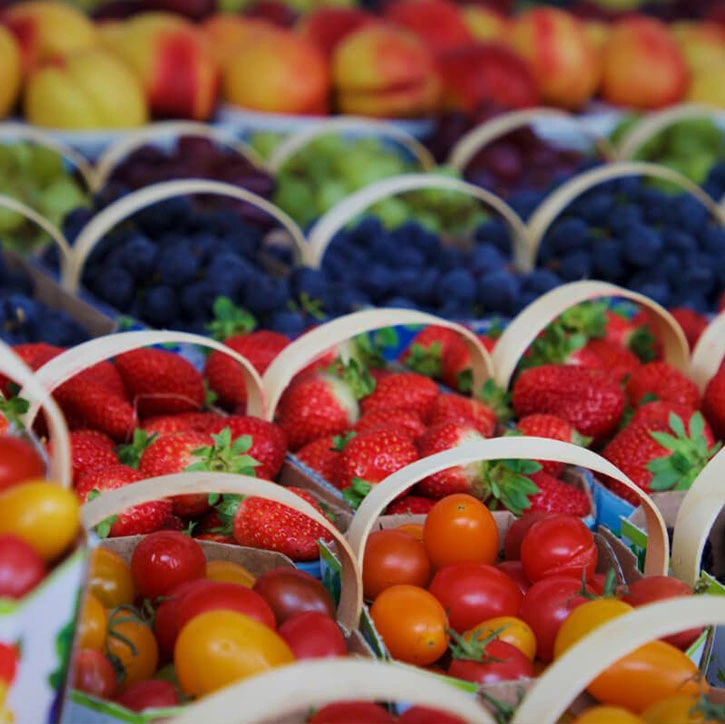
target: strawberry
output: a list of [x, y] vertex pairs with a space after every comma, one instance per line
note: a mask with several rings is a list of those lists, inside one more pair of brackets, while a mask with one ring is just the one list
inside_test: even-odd
[[[444, 351], [442, 359], [442, 379], [444, 384], [451, 389], [466, 393], [472, 391], [472, 366], [470, 353], [466, 342], [458, 335]], [[486, 333], [477, 335], [482, 344], [489, 352], [493, 350], [497, 339], [502, 331], [502, 327], [495, 325]]]
[[426, 515], [435, 504], [436, 500], [416, 495], [406, 495], [388, 504], [386, 511], [386, 515], [406, 514], [415, 515]]
[[435, 401], [429, 420], [430, 427], [449, 422], [472, 426], [484, 437], [493, 437], [497, 421], [496, 413], [483, 402], [475, 399], [467, 398], [457, 394], [441, 394]]
[[122, 378], [114, 364], [109, 361], [102, 361], [82, 371], [78, 375], [79, 378], [97, 383], [119, 397], [127, 399], [128, 395]]
[[21, 430], [24, 426], [21, 418], [29, 409], [29, 405], [28, 401], [18, 396], [11, 396], [6, 398], [0, 395], [0, 435], [8, 434], [12, 430]]
[[439, 392], [437, 385], [430, 379], [422, 375], [412, 372], [403, 372], [389, 375], [380, 380], [372, 393], [361, 400], [361, 411], [365, 414], [382, 409], [392, 410], [396, 409], [413, 412], [419, 416], [423, 422], [427, 421]]
[[[480, 464], [473, 463], [465, 466], [456, 466], [434, 474], [427, 477], [416, 486], [416, 493], [437, 500], [455, 492], [472, 493], [480, 477]], [[418, 442], [418, 448], [421, 458], [425, 457], [472, 442], [485, 439], [472, 424], [461, 424], [453, 422], [445, 422], [429, 428], [426, 433]]]
[[[331, 536], [321, 525], [302, 514], [276, 502], [253, 496], [244, 498], [226, 494], [217, 509], [225, 528], [232, 530], [234, 538], [239, 545], [279, 552], [287, 556], [294, 561], [306, 561], [315, 560], [319, 558], [318, 540], [331, 541]], [[288, 488], [323, 514], [322, 509], [308, 492], [298, 488]]]
[[[555, 415], [545, 414], [533, 414], [521, 418], [516, 425], [516, 430], [522, 435], [563, 441], [585, 446], [592, 441], [581, 436], [573, 426], [566, 420]], [[565, 464], [555, 461], [539, 461], [543, 471], [551, 476], [558, 476], [563, 472]]]
[[721, 367], [720, 371], [712, 377], [707, 386], [704, 393], [702, 410], [717, 435], [721, 439], [725, 439], [725, 370]]
[[169, 415], [147, 418], [140, 427], [150, 435], [155, 433], [158, 437], [179, 432], [187, 431], [208, 432], [220, 421], [225, 419], [222, 415], [212, 412], [189, 412], [176, 415]]
[[[645, 404], [636, 408], [628, 424], [643, 424], [654, 430], [667, 430], [669, 427], [670, 416], [673, 412], [689, 426], [690, 420], [696, 411], [688, 406], [680, 403], [656, 400]], [[712, 432], [707, 424], [705, 428], [707, 436], [712, 437]]]
[[530, 478], [538, 488], [539, 492], [529, 497], [530, 506], [526, 510], [527, 514], [536, 512], [556, 514], [566, 514], [581, 517], [587, 517], [591, 512], [591, 503], [586, 493], [581, 489], [565, 482], [543, 471], [531, 474]]
[[194, 528], [193, 533], [194, 537], [201, 540], [205, 540], [220, 543], [237, 545], [236, 541], [230, 531], [228, 535], [222, 532], [223, 524], [216, 509], [213, 509], [204, 515], [197, 527]]
[[188, 361], [176, 353], [161, 349], [147, 348], [127, 352], [115, 358], [116, 366], [123, 380], [130, 397], [137, 406], [138, 413], [141, 418], [201, 410], [205, 400], [205, 393], [202, 376]]
[[[109, 535], [113, 537], [147, 534], [160, 529], [172, 512], [172, 503], [166, 499], [134, 506], [101, 523], [98, 529], [100, 536]], [[89, 469], [80, 475], [74, 489], [82, 503], [88, 502], [101, 493], [143, 480], [144, 476], [134, 469], [123, 465], [118, 464], [99, 469]]]
[[283, 430], [277, 425], [259, 418], [250, 416], [232, 416], [225, 418], [220, 418], [210, 429], [210, 433], [221, 433], [225, 428], [229, 428], [231, 432], [231, 439], [236, 440], [242, 436], [251, 436], [251, 446], [246, 450], [247, 454], [259, 463], [256, 469], [256, 475], [263, 479], [272, 481], [277, 477], [284, 461], [287, 448], [287, 439]]
[[605, 312], [606, 320], [604, 340], [631, 351], [644, 363], [653, 361], [661, 356], [662, 346], [661, 342], [654, 333], [654, 326], [648, 314], [643, 309], [631, 319], [615, 310], [610, 309]]
[[70, 433], [71, 453], [73, 472], [73, 480], [77, 481], [80, 475], [88, 470], [95, 470], [119, 464], [119, 460], [114, 450], [114, 442], [110, 437], [96, 430], [78, 430]]
[[459, 339], [459, 335], [454, 331], [445, 327], [429, 326], [416, 333], [407, 348], [399, 358], [399, 362], [417, 373], [436, 379], [441, 377], [443, 368], [442, 363], [443, 357], [449, 346]]
[[627, 349], [603, 339], [593, 339], [588, 341], [582, 351], [594, 356], [598, 360], [597, 364], [587, 366], [603, 369], [616, 379], [620, 384], [624, 382], [625, 378], [641, 366], [640, 360], [634, 353]]
[[[719, 442], [716, 446], [701, 413], [696, 412], [690, 418], [687, 428], [681, 418], [671, 412], [667, 425], [641, 422], [629, 425], [618, 433], [604, 449], [602, 455], [623, 472], [645, 492], [659, 492], [669, 490], [687, 490], [695, 478], [721, 446]], [[636, 505], [640, 502], [637, 496], [616, 481], [609, 481], [609, 485], [617, 494]]]
[[179, 517], [173, 514], [171, 514], [166, 518], [161, 526], [161, 530], [175, 530], [181, 532], [185, 530], [187, 526], [185, 522]]
[[[40, 342], [15, 345], [13, 348], [13, 352], [22, 359], [31, 370], [36, 371], [46, 363], [63, 352], [64, 348], [55, 346]], [[11, 380], [0, 374], [0, 391], [2, 395], [7, 397], [10, 392], [9, 384]]]
[[666, 362], [651, 362], [634, 371], [627, 382], [626, 389], [627, 395], [631, 404], [636, 406], [643, 402], [655, 399], [683, 404], [695, 410], [700, 407], [700, 396], [697, 386], [682, 373]]
[[408, 435], [393, 429], [382, 428], [358, 434], [344, 446], [340, 458], [336, 486], [341, 489], [346, 500], [356, 507], [369, 490], [371, 485], [375, 485], [393, 473], [417, 460], [419, 456], [415, 446]]
[[706, 317], [688, 308], [682, 307], [669, 310], [671, 314], [676, 320], [682, 329], [688, 342], [690, 349], [693, 350], [697, 342], [708, 325], [708, 321]]
[[340, 454], [342, 447], [338, 444], [345, 439], [338, 436], [330, 435], [311, 442], [300, 449], [296, 452], [296, 458], [327, 481], [332, 484], [337, 480]]
[[519, 418], [536, 413], [553, 414], [566, 420], [582, 434], [599, 441], [614, 432], [622, 416], [625, 406], [624, 396], [617, 382], [601, 371], [575, 366], [544, 365], [526, 370], [518, 376], [514, 385], [512, 399], [514, 408]]
[[391, 409], [380, 409], [363, 415], [354, 427], [354, 431], [361, 433], [383, 428], [392, 428], [409, 436], [413, 441], [425, 432], [426, 428], [418, 415], [413, 412], [403, 410]]

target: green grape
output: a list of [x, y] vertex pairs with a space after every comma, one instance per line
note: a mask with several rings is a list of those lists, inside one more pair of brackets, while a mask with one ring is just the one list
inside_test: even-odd
[[[668, 148], [671, 153], [678, 155], [687, 155], [695, 141], [701, 149], [706, 149], [716, 152], [720, 152], [722, 145], [722, 133], [716, 124], [708, 118], [700, 118], [681, 122], [676, 124], [669, 129]], [[683, 151], [679, 150], [684, 147]]]
[[62, 157], [56, 151], [41, 146], [37, 146], [32, 149], [32, 153], [29, 160], [28, 169], [29, 174], [32, 175], [34, 181], [42, 185], [49, 184], [58, 178], [67, 177], [64, 169]]
[[22, 227], [26, 220], [23, 215], [11, 210], [4, 208], [0, 208], [0, 234], [13, 233]]
[[346, 151], [346, 147], [345, 140], [339, 134], [329, 133], [312, 140], [306, 148], [306, 155], [330, 156], [333, 157]]
[[87, 203], [86, 195], [72, 177], [66, 175], [58, 178], [43, 190], [38, 210], [56, 226], [60, 226], [66, 215], [72, 210]]
[[382, 200], [370, 208], [369, 212], [378, 217], [386, 229], [393, 229], [407, 221], [411, 216], [410, 210], [405, 202], [401, 198], [393, 197]]
[[274, 202], [291, 216], [299, 225], [305, 226], [316, 218], [316, 200], [311, 186], [303, 180], [293, 176], [279, 175], [277, 186], [274, 196]]
[[349, 194], [344, 184], [331, 179], [323, 183], [319, 188], [316, 195], [317, 203], [317, 208], [320, 213], [324, 213], [344, 199]]
[[260, 132], [252, 135], [250, 140], [250, 144], [255, 151], [265, 160], [269, 158], [279, 143], [282, 139], [282, 135], [268, 132]]
[[440, 234], [443, 226], [439, 215], [431, 211], [418, 211], [413, 214], [413, 216], [416, 222], [433, 233]]
[[625, 134], [629, 132], [630, 130], [642, 117], [638, 114], [628, 114], [616, 127], [610, 136], [610, 139], [615, 145], [619, 143]]

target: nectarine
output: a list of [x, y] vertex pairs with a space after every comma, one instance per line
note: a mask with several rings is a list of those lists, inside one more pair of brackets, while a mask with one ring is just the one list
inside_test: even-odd
[[343, 8], [321, 7], [304, 16], [298, 24], [297, 29], [303, 36], [314, 43], [323, 50], [327, 56], [331, 56], [338, 44], [347, 36], [360, 28], [376, 22], [373, 16], [357, 8]]
[[467, 5], [461, 8], [461, 13], [468, 29], [475, 40], [490, 41], [504, 41], [508, 28], [508, 19], [501, 13], [491, 8], [481, 5]]
[[682, 53], [689, 70], [694, 71], [714, 65], [722, 65], [725, 61], [725, 28], [715, 23], [709, 22], [681, 21], [670, 26], [670, 30]]
[[13, 108], [17, 100], [21, 83], [21, 57], [19, 47], [13, 35], [5, 28], [0, 25], [0, 72], [4, 81], [0, 85], [0, 118], [6, 117]]
[[473, 40], [473, 36], [456, 5], [448, 0], [394, 0], [384, 9], [384, 17], [391, 22], [415, 33], [432, 51], [437, 52], [458, 47]]
[[271, 23], [261, 20], [246, 18], [240, 15], [220, 14], [211, 17], [204, 22], [201, 27], [207, 39], [209, 47], [220, 68], [222, 68], [241, 44], [255, 35], [276, 28]]

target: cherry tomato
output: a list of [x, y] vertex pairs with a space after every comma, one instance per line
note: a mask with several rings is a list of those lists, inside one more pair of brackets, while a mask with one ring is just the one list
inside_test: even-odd
[[184, 694], [192, 696], [204, 696], [231, 684], [294, 661], [294, 656], [287, 645], [276, 632], [248, 616], [232, 611], [218, 610], [201, 614], [193, 619], [180, 631], [174, 651], [174, 662], [180, 686]]
[[[645, 724], [643, 719], [621, 707], [597, 706], [589, 710], [577, 718], [573, 724]], [[680, 724], [687, 724], [683, 722]]]
[[415, 706], [406, 710], [398, 719], [398, 724], [466, 724], [465, 720], [441, 710], [419, 706]]
[[708, 716], [708, 709], [711, 705], [706, 696], [689, 696], [678, 695], [661, 700], [653, 704], [642, 712], [642, 720], [647, 724], [712, 724], [723, 719]]
[[454, 657], [448, 669], [448, 676], [483, 685], [534, 677], [534, 671], [532, 663], [519, 649], [501, 640], [495, 639], [485, 646], [481, 661], [466, 659], [458, 659]]
[[206, 574], [207, 579], [218, 582], [235, 583], [249, 588], [253, 587], [255, 580], [254, 575], [242, 566], [231, 561], [221, 560], [207, 561]]
[[126, 674], [121, 682], [124, 689], [135, 683], [148, 679], [155, 673], [158, 662], [158, 648], [156, 640], [150, 628], [135, 615], [132, 610], [123, 608], [113, 612], [109, 618], [106, 646], [107, 653], [110, 658], [116, 658]]
[[135, 591], [129, 567], [118, 554], [106, 548], [99, 547], [93, 550], [91, 556], [88, 585], [88, 590], [107, 608], [115, 608], [119, 606], [132, 604], [135, 597]]
[[288, 645], [297, 660], [345, 656], [347, 652], [345, 639], [336, 623], [328, 615], [315, 611], [310, 611], [297, 614], [286, 620], [279, 628], [278, 633]]
[[[668, 576], [650, 576], [629, 584], [627, 593], [621, 599], [634, 607], [672, 598], [692, 595], [692, 588], [685, 583]], [[684, 651], [688, 649], [701, 634], [703, 627], [686, 630], [664, 638], [662, 640]]]
[[155, 599], [166, 594], [181, 583], [195, 579], [204, 578], [206, 574], [206, 560], [202, 549], [198, 542], [178, 531], [162, 530], [148, 535], [137, 544], [131, 559], [131, 570], [134, 583], [138, 592], [142, 596]]
[[521, 544], [521, 558], [525, 574], [530, 581], [535, 582], [553, 575], [569, 575], [581, 579], [584, 571], [588, 579], [594, 575], [598, 557], [598, 552], [592, 533], [580, 519], [570, 515], [552, 515], [535, 522], [527, 531]]
[[103, 654], [97, 651], [88, 649], [81, 649], [77, 654], [73, 662], [73, 687], [80, 691], [102, 699], [108, 699], [112, 697], [117, 687], [117, 680], [113, 666]]
[[0, 643], [0, 681], [8, 685], [13, 683], [16, 677], [19, 658], [19, 651], [17, 646], [4, 643]]
[[533, 661], [536, 653], [536, 637], [530, 626], [522, 619], [510, 616], [501, 616], [483, 622], [464, 634], [464, 638], [468, 639], [474, 637], [481, 640], [493, 635], [494, 631], [499, 631], [496, 638], [512, 645], [519, 649], [527, 658]]
[[[703, 684], [699, 684], [697, 678], [697, 667], [682, 651], [661, 641], [652, 641], [640, 647], [611, 665], [588, 685], [587, 690], [599, 701], [604, 704], [623, 707], [636, 713], [640, 713], [659, 700], [677, 695], [696, 695]], [[557, 636], [554, 649], [556, 659], [585, 636], [608, 621], [631, 612], [633, 608], [624, 602], [611, 599], [598, 599], [586, 603], [576, 608], [562, 625]]]
[[424, 545], [406, 533], [393, 529], [374, 531], [369, 535], [365, 550], [363, 564], [363, 577], [364, 595], [369, 600], [374, 600], [384, 589], [397, 584], [406, 584], [425, 587], [430, 579], [430, 566]]
[[521, 544], [524, 537], [529, 528], [536, 522], [548, 516], [548, 513], [538, 512], [526, 514], [514, 521], [507, 530], [505, 534], [503, 546], [505, 561], [516, 561], [520, 560], [521, 554]]
[[[556, 576], [540, 581], [532, 586], [525, 597], [519, 612], [519, 617], [529, 625], [535, 634], [537, 645], [537, 657], [544, 662], [549, 662], [553, 659], [556, 636], [563, 622], [575, 608], [589, 600], [582, 593], [581, 582], [569, 577]], [[595, 593], [587, 586], [584, 592], [592, 597]]]
[[329, 704], [323, 707], [307, 720], [308, 724], [360, 724], [364, 722], [368, 724], [392, 724], [397, 721], [389, 712], [379, 705], [371, 702], [363, 701], [348, 701]]
[[200, 614], [215, 610], [230, 610], [247, 615], [274, 630], [276, 626], [274, 613], [263, 597], [251, 589], [232, 583], [225, 583], [209, 582], [206, 586], [187, 592], [180, 601], [177, 612], [177, 624], [180, 631], [192, 618]]
[[484, 564], [467, 562], [450, 565], [440, 569], [435, 575], [429, 587], [429, 591], [441, 604], [448, 615], [451, 628], [461, 633], [488, 619], [500, 616], [517, 616], [523, 597], [517, 585], [506, 575], [492, 566]]
[[85, 597], [80, 617], [77, 634], [78, 647], [85, 649], [90, 649], [103, 652], [106, 639], [108, 626], [108, 618], [107, 613], [101, 602], [92, 594], [88, 593]]
[[44, 478], [45, 473], [45, 465], [43, 460], [32, 443], [19, 437], [10, 435], [2, 435], [0, 439], [0, 491], [28, 480]]
[[145, 680], [132, 685], [122, 692], [117, 698], [117, 702], [124, 707], [133, 711], [140, 712], [150, 708], [176, 707], [180, 704], [179, 698], [176, 689], [170, 682], [161, 680]]
[[29, 481], [7, 489], [0, 494], [0, 534], [9, 534], [17, 536], [29, 544], [45, 562], [54, 561], [70, 547], [80, 530], [80, 509], [78, 499], [74, 492], [54, 483], [44, 481]]
[[16, 536], [10, 535], [0, 535], [0, 598], [20, 599], [38, 585], [44, 578], [46, 574], [46, 567], [43, 560], [28, 543]]
[[419, 523], [407, 523], [399, 526], [394, 530], [406, 533], [410, 535], [417, 540], [422, 542], [424, 538], [424, 526]]
[[335, 618], [335, 607], [332, 598], [321, 582], [305, 572], [291, 568], [279, 568], [268, 572], [259, 577], [255, 583], [253, 590], [264, 598], [272, 609], [278, 626], [295, 614], [306, 611], [318, 611], [326, 614], [332, 618]]
[[503, 572], [517, 584], [523, 595], [526, 595], [532, 584], [526, 577], [522, 565], [520, 561], [504, 561], [494, 566], [499, 570]]
[[486, 506], [469, 494], [453, 494], [442, 499], [435, 504], [426, 517], [424, 528], [424, 545], [434, 569], [454, 563], [469, 562], [491, 564], [495, 562], [498, 553], [499, 541], [498, 529], [494, 518]]
[[446, 613], [443, 607], [433, 595], [423, 589], [407, 585], [399, 585], [386, 589], [375, 601], [371, 609], [371, 616], [377, 630], [393, 658], [412, 664], [423, 665], [431, 664], [446, 652], [448, 642]]

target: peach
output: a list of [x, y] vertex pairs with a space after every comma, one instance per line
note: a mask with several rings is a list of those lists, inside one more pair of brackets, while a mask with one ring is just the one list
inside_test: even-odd
[[707, 104], [725, 109], [725, 85], [722, 81], [725, 77], [725, 61], [704, 67], [693, 72], [686, 98], [687, 102]]
[[304, 17], [297, 26], [298, 32], [321, 48], [329, 58], [339, 43], [351, 33], [362, 27], [372, 24], [376, 20], [373, 16], [357, 8], [343, 8], [321, 7], [313, 11]]
[[149, 118], [142, 88], [134, 73], [118, 58], [103, 49], [91, 49], [77, 52], [36, 68], [29, 76], [24, 96], [24, 111], [29, 122], [41, 126], [63, 129], [111, 129], [136, 127], [145, 124]]
[[458, 47], [473, 40], [473, 36], [456, 5], [448, 0], [395, 0], [385, 7], [384, 15], [385, 19], [414, 33], [433, 51], [437, 52]]
[[507, 33], [509, 21], [503, 14], [491, 8], [480, 5], [466, 5], [461, 8], [461, 13], [463, 17], [465, 24], [475, 40], [488, 41], [502, 41]]
[[217, 95], [219, 71], [207, 41], [202, 32], [179, 16], [165, 13], [143, 13], [124, 22], [122, 31], [109, 32], [105, 39], [109, 44], [128, 64], [140, 79], [152, 114], [161, 117], [191, 118], [197, 120], [207, 119], [213, 111]]
[[219, 14], [211, 17], [204, 22], [201, 27], [207, 39], [209, 47], [220, 68], [224, 66], [237, 49], [239, 45], [254, 35], [275, 28], [272, 24], [262, 20], [246, 18], [239, 15]]
[[228, 102], [241, 107], [260, 111], [295, 114], [319, 114], [327, 112], [330, 84], [328, 64], [322, 51], [314, 44], [291, 31], [277, 29], [257, 35], [238, 47], [225, 66], [223, 73], [223, 95]]
[[2, 17], [2, 21], [14, 34], [20, 45], [23, 68], [26, 73], [38, 65], [58, 56], [64, 56], [75, 51], [94, 47], [98, 41], [94, 25], [82, 12], [68, 3], [49, 0], [31, 0], [11, 7]]
[[436, 107], [440, 88], [432, 56], [422, 42], [410, 33], [382, 25], [375, 25], [354, 32], [339, 44], [333, 56], [332, 65], [333, 81], [336, 87], [339, 108], [342, 112], [380, 117], [413, 117], [430, 112]]
[[3, 78], [3, 82], [0, 86], [0, 118], [6, 117], [13, 108], [17, 100], [21, 83], [21, 55], [19, 46], [11, 32], [0, 25], [0, 72]]
[[528, 61], [538, 85], [543, 100], [552, 105], [574, 110], [579, 108], [589, 101], [597, 87], [600, 75], [600, 66], [596, 50], [585, 31], [582, 23], [569, 13], [555, 8], [538, 8], [523, 13], [513, 19], [509, 35], [509, 42], [514, 49]]
[[604, 53], [602, 86], [601, 90], [603, 98], [611, 103], [642, 109], [657, 109], [677, 102], [683, 98], [688, 86], [688, 71], [682, 54], [665, 25], [656, 19], [641, 17], [632, 17], [618, 21], [614, 26]]
[[603, 21], [593, 20], [587, 20], [583, 23], [585, 32], [591, 42], [598, 52], [602, 53], [609, 39], [610, 29], [609, 23]]
[[713, 22], [695, 22], [681, 21], [670, 26], [670, 30], [682, 53], [689, 70], [694, 71], [701, 68], [725, 62], [725, 28]]

